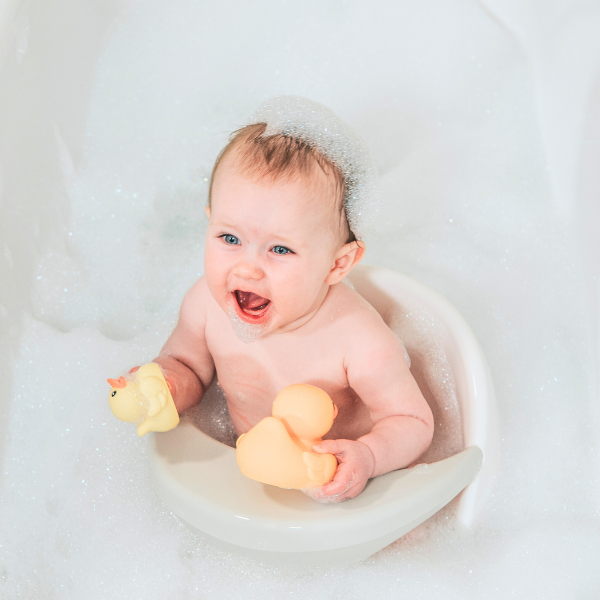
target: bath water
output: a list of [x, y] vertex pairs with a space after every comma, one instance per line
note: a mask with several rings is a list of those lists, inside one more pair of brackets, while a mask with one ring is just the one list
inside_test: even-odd
[[[312, 598], [596, 598], [600, 592], [600, 522], [598, 516], [598, 414], [594, 407], [594, 312], [585, 250], [596, 247], [577, 230], [577, 202], [557, 204], [539, 122], [538, 84], [523, 45], [485, 5], [474, 1], [406, 3], [305, 2], [296, 4], [148, 0], [134, 5], [116, 21], [93, 75], [82, 153], [74, 152], [73, 134], [57, 121], [50, 135], [60, 161], [62, 184], [46, 198], [60, 216], [30, 274], [33, 282], [14, 361], [0, 499], [0, 597], [5, 598]], [[497, 390], [502, 459], [493, 488], [482, 500], [473, 526], [468, 530], [455, 521], [455, 503], [361, 565], [309, 571], [274, 568], [219, 551], [170, 512], [154, 492], [148, 473], [147, 442], [109, 413], [107, 379], [154, 358], [173, 327], [183, 294], [202, 273], [204, 211], [211, 165], [232, 130], [240, 126], [264, 99], [279, 94], [303, 94], [331, 108], [367, 139], [380, 175], [381, 210], [364, 261], [407, 273], [445, 295], [464, 315], [483, 346]], [[584, 120], [584, 140], [597, 140], [600, 129], [593, 104]], [[440, 357], [432, 392], [442, 395], [452, 388]], [[435, 356], [435, 326], [420, 331]], [[27, 61], [27, 37], [19, 36], [18, 56]], [[587, 179], [578, 188], [580, 192], [593, 196]], [[450, 427], [447, 444], [458, 443]]]

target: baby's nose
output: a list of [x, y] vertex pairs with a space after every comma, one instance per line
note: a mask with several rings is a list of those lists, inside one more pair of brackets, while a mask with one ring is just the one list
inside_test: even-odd
[[246, 279], [259, 280], [264, 276], [264, 272], [260, 265], [257, 261], [253, 260], [247, 258], [239, 261], [234, 268], [234, 275], [242, 279]]

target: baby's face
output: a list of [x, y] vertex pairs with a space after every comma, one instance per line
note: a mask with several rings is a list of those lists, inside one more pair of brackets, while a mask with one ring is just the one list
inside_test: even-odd
[[335, 263], [336, 254], [344, 243], [332, 185], [319, 169], [308, 182], [305, 178], [271, 181], [246, 177], [233, 164], [221, 164], [213, 182], [211, 207], [205, 249], [205, 277], [213, 297], [230, 318], [240, 338], [249, 341], [266, 334], [279, 333], [295, 329], [305, 323], [316, 313], [328, 290], [327, 276]]

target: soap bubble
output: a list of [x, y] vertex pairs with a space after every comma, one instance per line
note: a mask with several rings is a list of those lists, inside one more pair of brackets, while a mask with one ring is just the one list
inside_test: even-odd
[[328, 108], [316, 102], [297, 96], [279, 96], [264, 102], [253, 115], [248, 124], [262, 122], [267, 124], [264, 136], [283, 134], [299, 139], [314, 147], [339, 168], [345, 180], [346, 188], [344, 206], [350, 228], [358, 240], [362, 239], [368, 234], [377, 211], [376, 182], [376, 173], [367, 144], [352, 128]]
[[268, 332], [268, 328], [267, 324], [253, 324], [245, 322], [238, 316], [232, 304], [230, 304], [228, 308], [228, 315], [235, 335], [244, 343], [251, 343], [258, 340]]

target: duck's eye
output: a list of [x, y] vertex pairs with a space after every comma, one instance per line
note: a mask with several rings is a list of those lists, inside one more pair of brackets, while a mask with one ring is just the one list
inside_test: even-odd
[[223, 234], [223, 235], [219, 237], [222, 237], [226, 243], [230, 245], [238, 245], [240, 244], [240, 240], [235, 236], [230, 234]]
[[111, 397], [113, 397], [117, 394], [117, 390], [113, 390], [112, 395], [111, 393]]
[[292, 252], [291, 250], [285, 247], [277, 245], [279, 246], [273, 246], [272, 250], [275, 254], [282, 255], [284, 255]]

